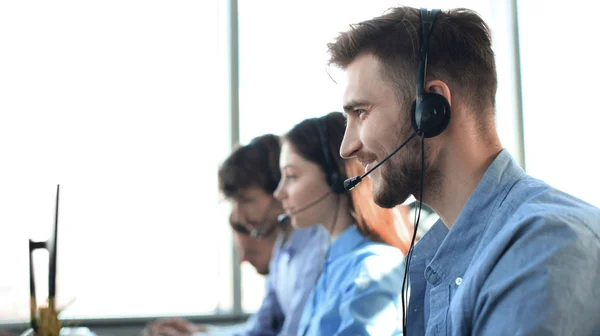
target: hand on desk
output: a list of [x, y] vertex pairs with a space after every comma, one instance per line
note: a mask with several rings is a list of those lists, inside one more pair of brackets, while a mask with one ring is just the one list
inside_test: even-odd
[[178, 318], [168, 318], [170, 319], [159, 320], [152, 323], [147, 326], [142, 332], [142, 336], [192, 336], [194, 333], [206, 331], [208, 329], [201, 325], [197, 325]]

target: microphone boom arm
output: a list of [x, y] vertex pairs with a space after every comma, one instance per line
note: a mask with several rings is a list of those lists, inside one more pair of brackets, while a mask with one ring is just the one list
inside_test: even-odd
[[361, 176], [357, 176], [348, 179], [344, 181], [344, 187], [347, 192], [351, 190], [362, 181], [362, 179], [368, 175], [374, 170], [389, 159], [408, 143], [411, 140], [419, 134], [413, 133], [408, 139], [403, 142], [400, 146], [390, 153], [390, 154]]

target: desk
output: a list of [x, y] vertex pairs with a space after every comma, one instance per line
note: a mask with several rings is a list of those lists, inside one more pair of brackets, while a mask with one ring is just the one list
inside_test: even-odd
[[194, 333], [194, 336], [230, 336], [235, 333], [243, 331], [247, 325], [244, 323], [239, 324], [224, 326], [205, 325], [209, 329], [205, 332]]
[[[60, 331], [59, 336], [98, 336], [88, 328], [86, 327], [63, 327]], [[33, 329], [29, 329], [20, 335], [23, 336], [32, 336], [33, 334]]]

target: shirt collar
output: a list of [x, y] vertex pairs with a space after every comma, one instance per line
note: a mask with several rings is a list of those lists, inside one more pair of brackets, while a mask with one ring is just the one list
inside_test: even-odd
[[282, 243], [280, 249], [281, 251], [290, 255], [290, 257], [293, 256], [294, 252], [298, 251], [307, 246], [311, 244], [311, 240], [314, 236], [318, 234], [318, 230], [324, 230], [317, 226], [313, 226], [315, 227], [294, 229], [291, 233], [289, 238]]
[[426, 232], [416, 244], [413, 250], [411, 263], [414, 262], [418, 262], [426, 260], [431, 260], [438, 248], [444, 240], [449, 230], [443, 223], [441, 220], [437, 220], [435, 224]]
[[328, 250], [326, 261], [330, 262], [346, 254], [362, 243], [366, 239], [358, 230], [354, 225], [350, 225], [339, 237], [332, 242]]
[[495, 209], [500, 205], [514, 184], [524, 175], [524, 171], [516, 164], [507, 150], [503, 149], [488, 168], [477, 187], [471, 195], [452, 228], [444, 235], [441, 221], [435, 224], [436, 230], [430, 235], [425, 234], [415, 249], [415, 255], [433, 256], [432, 260], [425, 270], [425, 276], [430, 283], [435, 286], [444, 279], [452, 279], [457, 276], [461, 276], [470, 263], [482, 233], [487, 227]]

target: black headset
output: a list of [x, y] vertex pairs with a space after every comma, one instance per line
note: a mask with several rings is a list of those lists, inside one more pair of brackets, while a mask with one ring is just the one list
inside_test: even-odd
[[248, 144], [251, 146], [255, 146], [261, 154], [260, 156], [264, 159], [263, 163], [267, 171], [267, 182], [266, 186], [269, 193], [273, 193], [277, 188], [281, 178], [281, 174], [278, 168], [271, 167], [270, 156], [271, 151], [267, 145], [264, 141], [268, 139], [263, 137], [254, 139]]
[[416, 95], [416, 100], [412, 103], [411, 119], [413, 130], [420, 136], [427, 138], [435, 137], [443, 132], [447, 127], [450, 121], [451, 113], [451, 109], [448, 101], [444, 96], [434, 93], [427, 93], [425, 89], [426, 71], [428, 58], [429, 40], [435, 19], [440, 10], [436, 9], [430, 11], [425, 8], [421, 8], [421, 41], [419, 55]]
[[333, 192], [337, 194], [342, 194], [346, 192], [344, 185], [344, 178], [339, 169], [338, 166], [333, 158], [328, 140], [327, 133], [326, 117], [315, 118], [315, 122], [320, 143], [325, 161], [325, 171], [328, 184]]
[[405, 305], [405, 284], [407, 282], [415, 239], [420, 219], [422, 204], [424, 173], [424, 140], [441, 134], [447, 127], [450, 121], [451, 115], [451, 109], [448, 101], [444, 96], [434, 93], [428, 93], [425, 89], [426, 71], [428, 59], [429, 39], [436, 16], [440, 11], [439, 9], [429, 10], [425, 8], [420, 8], [421, 35], [421, 41], [419, 53], [416, 94], [416, 98], [412, 105], [411, 118], [412, 127], [416, 134], [422, 137], [421, 142], [421, 178], [420, 184], [421, 188], [419, 205], [416, 220], [414, 224], [414, 231], [409, 251], [406, 257], [405, 270], [402, 286], [403, 326], [403, 334], [406, 334], [406, 313], [408, 309]]

